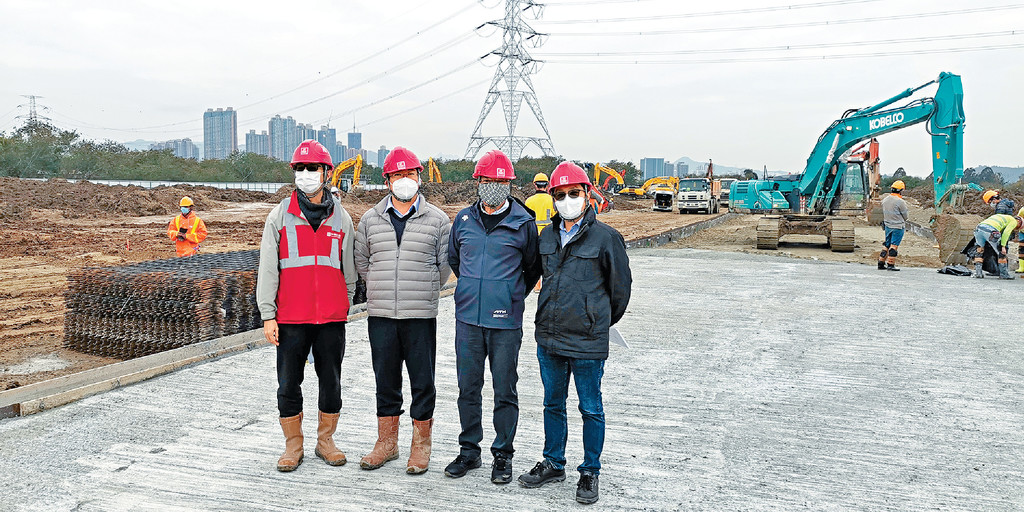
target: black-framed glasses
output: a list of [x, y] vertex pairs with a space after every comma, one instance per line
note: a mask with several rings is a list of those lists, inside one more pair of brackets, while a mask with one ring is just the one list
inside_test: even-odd
[[567, 195], [571, 198], [574, 199], [578, 198], [586, 192], [580, 189], [573, 189], [567, 193], [563, 191], [556, 192], [552, 196], [556, 201], [560, 201], [564, 199]]
[[322, 164], [307, 164], [300, 163], [296, 164], [293, 164], [292, 168], [294, 172], [303, 171], [319, 172], [322, 168]]

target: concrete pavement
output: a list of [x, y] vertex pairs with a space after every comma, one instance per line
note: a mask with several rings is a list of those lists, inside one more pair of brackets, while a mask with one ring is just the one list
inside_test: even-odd
[[[943, 276], [922, 268], [890, 273], [863, 266], [689, 250], [631, 250], [635, 297], [619, 328], [633, 348], [612, 347], [603, 387], [608, 427], [598, 509], [621, 510], [933, 510], [1018, 510], [1024, 500], [1024, 384], [1024, 350], [1015, 323], [1024, 283]], [[329, 468], [313, 456], [314, 420], [306, 419], [306, 462], [293, 474], [273, 470], [282, 442], [276, 416], [273, 348], [261, 348], [183, 370], [31, 416], [0, 421], [0, 508], [16, 510], [317, 510], [328, 509], [447, 510], [555, 510], [584, 508], [574, 502], [576, 472], [564, 482], [535, 490], [489, 483], [489, 463], [459, 480], [444, 478], [441, 469], [458, 453], [453, 303], [446, 299], [439, 318], [437, 423], [431, 470], [421, 477], [403, 474], [411, 432], [409, 417], [402, 418], [401, 458], [376, 471], [362, 471], [356, 463], [375, 440], [373, 379], [364, 321], [351, 324], [343, 373], [344, 408], [336, 440], [351, 462], [342, 468]], [[543, 436], [541, 395], [531, 324], [526, 324], [520, 361], [520, 424], [514, 462], [516, 476], [539, 460]], [[582, 460], [581, 422], [570, 395], [569, 469]], [[316, 377], [310, 367], [305, 385], [307, 419], [315, 417]], [[485, 446], [493, 435], [485, 405]]]

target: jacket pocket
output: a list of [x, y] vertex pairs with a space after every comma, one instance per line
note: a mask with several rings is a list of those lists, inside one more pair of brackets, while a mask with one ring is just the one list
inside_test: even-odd
[[599, 277], [598, 259], [600, 252], [600, 247], [587, 245], [579, 245], [571, 249], [570, 255], [573, 257], [571, 262], [572, 268], [572, 274], [578, 279], [595, 279]]

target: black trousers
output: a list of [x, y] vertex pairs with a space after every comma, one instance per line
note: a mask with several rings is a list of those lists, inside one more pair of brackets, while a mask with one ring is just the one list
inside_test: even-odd
[[369, 317], [367, 321], [373, 368], [376, 380], [377, 416], [382, 417], [402, 415], [402, 367], [404, 363], [409, 376], [412, 398], [410, 414], [414, 420], [423, 421], [433, 418], [435, 404], [436, 319], [393, 319], [381, 317]]
[[513, 442], [517, 429], [519, 413], [517, 389], [518, 375], [517, 371], [518, 357], [522, 341], [522, 329], [494, 329], [470, 325], [457, 320], [455, 342], [459, 396], [457, 402], [462, 430], [459, 436], [460, 453], [468, 457], [479, 457], [481, 453], [480, 443], [483, 439], [482, 418], [482, 388], [484, 384], [485, 361], [490, 369], [494, 399], [493, 415], [492, 420], [496, 436], [490, 450], [495, 457], [500, 453], [511, 459], [514, 452]]
[[314, 357], [314, 365], [319, 385], [318, 407], [320, 411], [331, 414], [338, 413], [342, 406], [340, 376], [341, 365], [345, 349], [345, 322], [334, 322], [320, 325], [308, 324], [279, 324], [279, 346], [277, 347], [278, 405], [280, 417], [290, 417], [302, 413], [302, 393], [301, 389], [307, 357], [311, 349]]

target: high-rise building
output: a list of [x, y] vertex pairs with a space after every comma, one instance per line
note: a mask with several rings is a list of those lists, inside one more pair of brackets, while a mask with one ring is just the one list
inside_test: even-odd
[[640, 168], [642, 176], [645, 181], [653, 177], [662, 176], [666, 176], [665, 171], [665, 158], [643, 158], [640, 162]]
[[313, 129], [312, 125], [299, 123], [296, 128], [296, 133], [297, 139], [300, 143], [306, 140], [318, 140], [318, 134], [317, 130]]
[[361, 133], [353, 131], [347, 134], [348, 146], [349, 149], [362, 149], [361, 137]]
[[390, 152], [384, 145], [381, 145], [378, 150], [377, 155], [377, 163], [378, 167], [383, 168], [385, 159]]
[[343, 160], [342, 155], [336, 152], [337, 141], [335, 129], [328, 126], [321, 126], [320, 130], [317, 131], [317, 140], [330, 152], [335, 165]]
[[203, 143], [204, 153], [204, 159], [225, 159], [237, 150], [237, 112], [231, 107], [226, 108], [208, 109], [204, 114], [204, 139]]
[[689, 175], [689, 165], [685, 163], [678, 163], [676, 165], [679, 177], [684, 177]]
[[271, 157], [286, 162], [290, 161], [293, 152], [300, 142], [297, 138], [296, 123], [292, 117], [283, 118], [279, 115], [269, 120], [270, 154]]
[[199, 154], [198, 150], [194, 143], [188, 138], [178, 139], [150, 145], [149, 150], [161, 150], [170, 149], [175, 157], [199, 160]]
[[245, 138], [246, 152], [270, 156], [270, 138], [267, 131], [263, 131], [259, 134], [253, 129], [247, 133]]
[[332, 158], [339, 163], [347, 159], [347, 146], [340, 143], [336, 143], [335, 147], [335, 151], [332, 151]]
[[676, 165], [671, 162], [667, 161], [664, 163], [665, 169], [665, 176], [674, 176], [678, 177], [679, 176], [676, 172]]

